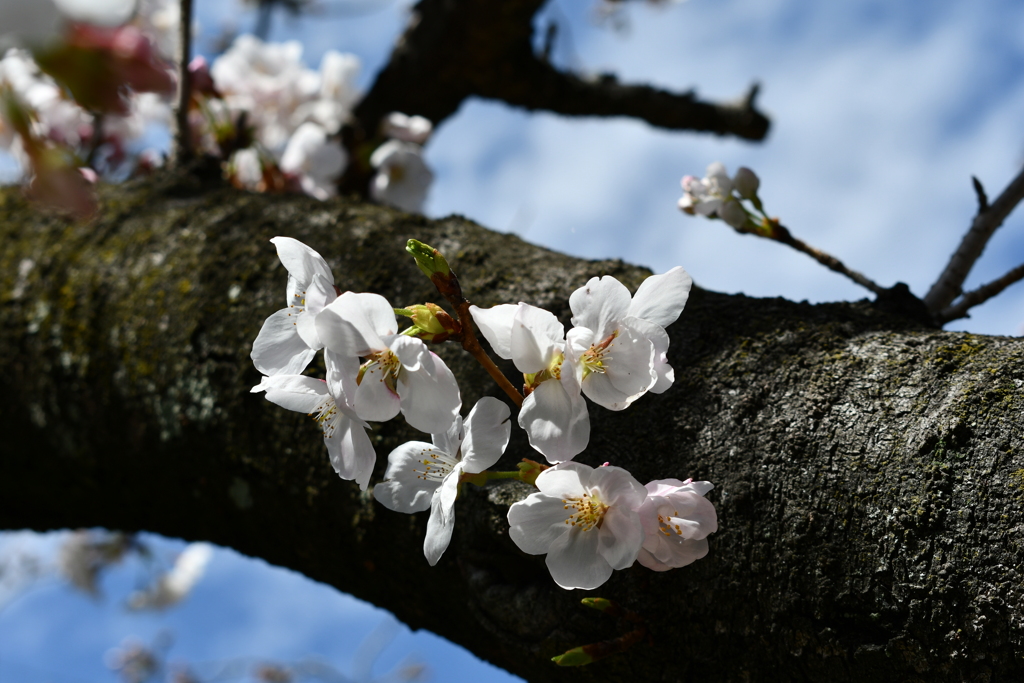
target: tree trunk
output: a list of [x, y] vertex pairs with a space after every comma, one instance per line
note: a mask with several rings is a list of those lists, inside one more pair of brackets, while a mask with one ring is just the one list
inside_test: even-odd
[[[484, 306], [521, 300], [550, 309], [568, 322], [568, 294], [592, 276], [612, 273], [633, 290], [649, 272], [618, 261], [585, 261], [541, 249], [456, 216], [434, 221], [367, 204], [242, 193], [203, 175], [165, 176], [103, 190], [101, 217], [84, 224], [37, 212], [11, 190], [0, 196], [0, 427], [5, 435], [0, 468], [0, 529], [99, 526], [214, 542], [295, 570], [388, 609], [413, 628], [427, 628], [532, 681], [978, 681], [1021, 680], [1024, 465], [1020, 425], [1024, 391], [1024, 344], [1021, 340], [934, 331], [878, 311], [866, 302], [812, 305], [695, 290], [680, 320], [669, 329], [676, 385], [618, 414], [591, 405], [592, 439], [580, 462], [623, 465], [641, 481], [670, 477], [712, 480], [720, 524], [708, 557], [686, 568], [659, 574], [634, 565], [595, 591], [564, 591], [552, 583], [541, 557], [523, 555], [507, 537], [506, 506], [530, 491], [519, 482], [478, 489], [467, 485], [451, 547], [433, 569], [421, 555], [427, 516], [394, 514], [332, 472], [316, 424], [248, 392], [260, 379], [247, 356], [258, 329], [285, 300], [285, 273], [267, 239], [289, 234], [324, 254], [342, 289], [379, 292], [396, 306], [439, 299], [403, 248], [408, 237], [421, 240], [445, 252], [471, 300]], [[606, 596], [641, 614], [652, 636], [626, 652], [580, 669], [559, 669], [548, 659], [572, 647], [618, 636], [634, 627], [580, 606], [585, 595]], [[461, 382], [465, 411], [484, 393], [501, 396], [486, 374], [455, 346], [438, 349]], [[373, 427], [379, 481], [391, 448], [422, 436], [398, 420]], [[517, 429], [500, 469], [535, 455]]]

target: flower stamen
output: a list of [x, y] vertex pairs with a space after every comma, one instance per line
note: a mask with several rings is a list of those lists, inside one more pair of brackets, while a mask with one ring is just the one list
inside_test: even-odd
[[602, 374], [606, 372], [605, 362], [611, 360], [612, 356], [608, 351], [611, 344], [618, 335], [620, 331], [616, 330], [604, 340], [596, 344], [591, 345], [589, 349], [583, 353], [580, 359], [583, 369], [583, 379], [592, 373]]
[[564, 524], [579, 528], [583, 531], [588, 531], [595, 527], [600, 528], [603, 522], [603, 518], [608, 506], [595, 496], [585, 492], [579, 497], [571, 497], [567, 499], [562, 499], [564, 510], [572, 510]]

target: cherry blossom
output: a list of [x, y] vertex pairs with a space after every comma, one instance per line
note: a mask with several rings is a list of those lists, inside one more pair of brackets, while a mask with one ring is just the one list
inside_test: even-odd
[[370, 427], [355, 415], [349, 398], [353, 392], [358, 365], [356, 359], [338, 355], [327, 351], [325, 355], [328, 379], [322, 380], [300, 375], [283, 375], [265, 376], [260, 384], [252, 388], [253, 393], [264, 391], [269, 401], [290, 410], [306, 413], [315, 419], [322, 429], [331, 464], [342, 479], [355, 481], [363, 491], [367, 488], [376, 458], [374, 450], [366, 431]]
[[313, 320], [337, 295], [331, 270], [319, 253], [293, 238], [277, 236], [270, 241], [277, 247], [278, 256], [288, 272], [288, 281], [286, 293], [286, 307], [268, 317], [253, 344], [251, 357], [257, 369], [265, 375], [296, 375], [302, 372], [322, 346]]
[[481, 472], [494, 465], [505, 450], [510, 436], [510, 411], [507, 405], [492, 397], [484, 397], [477, 402], [464, 422], [458, 416], [447, 431], [432, 434], [432, 444], [417, 441], [404, 444], [391, 452], [384, 482], [374, 486], [373, 493], [378, 502], [394, 511], [410, 513], [431, 509], [424, 546], [424, 553], [430, 565], [435, 565], [449, 544], [454, 526], [454, 504], [458, 493], [459, 479], [463, 472], [473, 474]]
[[628, 289], [612, 276], [594, 277], [570, 296], [573, 328], [567, 335], [567, 359], [576, 372], [584, 394], [596, 403], [612, 410], [622, 410], [649, 390], [660, 393], [667, 389], [674, 379], [673, 370], [667, 362], [668, 335], [664, 328], [678, 318], [687, 300], [692, 281], [684, 269], [677, 267], [664, 274], [649, 277], [639, 287], [635, 296], [631, 298]]
[[300, 186], [305, 193], [318, 199], [324, 200], [337, 194], [335, 183], [347, 164], [347, 154], [338, 141], [328, 139], [327, 131], [317, 123], [307, 122], [301, 125], [291, 137], [281, 158], [280, 165], [281, 170], [298, 178]]
[[[747, 212], [732, 193], [735, 187], [734, 179], [730, 178], [722, 162], [714, 162], [707, 167], [705, 178], [696, 178], [692, 176], [685, 176], [681, 182], [684, 195], [678, 202], [679, 208], [687, 214], [709, 216], [716, 215], [734, 228], [741, 228], [747, 222]], [[750, 189], [749, 169], [743, 169], [737, 174], [741, 186], [745, 192]]]
[[613, 570], [628, 568], [635, 561], [644, 541], [644, 532], [638, 511], [648, 493], [643, 486], [624, 469], [612, 466], [593, 468], [576, 462], [564, 462], [541, 473], [535, 482], [539, 491], [512, 505], [508, 512], [511, 538], [522, 551], [531, 554], [546, 554], [546, 564], [555, 582], [564, 589], [593, 589], [607, 581]]
[[370, 162], [376, 173], [370, 184], [370, 194], [373, 199], [408, 212], [421, 212], [428, 191], [433, 179], [433, 174], [427, 166], [422, 156], [422, 148], [416, 144], [399, 140], [389, 140], [376, 149], [371, 156]]
[[569, 460], [586, 448], [590, 432], [590, 418], [576, 373], [565, 365], [566, 347], [563, 326], [551, 312], [520, 302], [519, 306], [506, 304], [487, 309], [471, 306], [470, 310], [475, 322], [498, 356], [513, 360], [518, 370], [523, 373], [528, 393], [521, 407], [518, 422], [527, 433], [531, 445], [553, 463]]
[[382, 131], [385, 136], [394, 139], [422, 145], [430, 135], [432, 131], [432, 124], [430, 120], [418, 115], [409, 116], [400, 112], [393, 112], [386, 117], [382, 126]]
[[399, 334], [394, 310], [384, 298], [378, 294], [345, 292], [321, 311], [316, 319], [316, 329], [326, 348], [342, 356], [366, 358], [360, 370], [353, 398], [354, 411], [362, 420], [387, 421], [401, 412], [410, 425], [421, 431], [433, 433], [447, 430], [459, 413], [461, 400], [456, 380], [442, 360], [428, 349], [422, 340]]
[[170, 571], [160, 577], [145, 590], [135, 592], [128, 598], [128, 604], [131, 609], [163, 609], [177, 604], [188, 595], [201, 578], [213, 554], [213, 547], [206, 543], [199, 542], [189, 544], [177, 557]]
[[688, 480], [684, 482], [674, 479], [650, 481], [646, 486], [648, 496], [639, 509], [640, 518], [645, 532], [645, 539], [637, 559], [644, 566], [655, 571], [663, 571], [688, 565], [708, 554], [707, 536], [717, 530], [717, 516], [713, 505], [703, 496], [714, 488], [710, 482]]

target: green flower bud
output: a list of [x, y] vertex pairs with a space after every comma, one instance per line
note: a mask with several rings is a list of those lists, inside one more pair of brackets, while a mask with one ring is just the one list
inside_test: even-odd
[[439, 274], [447, 278], [451, 273], [450, 267], [442, 254], [437, 250], [415, 239], [410, 239], [407, 243], [406, 250], [414, 257], [419, 268], [427, 277], [433, 279], [434, 274]]
[[580, 666], [588, 664], [595, 660], [583, 650], [585, 646], [572, 649], [563, 654], [552, 658], [553, 662], [560, 666]]

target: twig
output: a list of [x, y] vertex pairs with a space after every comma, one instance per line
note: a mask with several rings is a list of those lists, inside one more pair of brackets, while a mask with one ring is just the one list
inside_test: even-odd
[[192, 155], [188, 117], [191, 94], [191, 76], [189, 66], [191, 51], [193, 0], [180, 0], [179, 48], [178, 55], [178, 88], [174, 124], [174, 145], [172, 157], [172, 163], [179, 166], [191, 159]]
[[978, 305], [997, 295], [1009, 286], [1024, 279], [1024, 263], [1011, 270], [999, 278], [965, 294], [955, 305], [947, 307], [939, 313], [938, 318], [942, 324], [962, 318], [969, 317], [967, 311], [974, 306]]
[[812, 246], [793, 236], [788, 229], [781, 225], [775, 223], [773, 233], [767, 237], [788, 245], [797, 250], [810, 256], [826, 267], [849, 278], [856, 283], [879, 295], [888, 290], [862, 274], [849, 268], [838, 259]]
[[475, 334], [472, 316], [470, 309], [471, 304], [463, 295], [457, 276], [452, 271], [447, 274], [437, 273], [431, 276], [431, 280], [439, 292], [454, 308], [462, 329], [456, 339], [461, 342], [463, 349], [470, 353], [484, 368], [499, 386], [513, 401], [518, 407], [522, 407], [524, 397], [520, 393], [491, 359], [481, 345]]
[[[1000, 227], [1007, 216], [1024, 197], [1024, 170], [1023, 168], [992, 204], [988, 205], [983, 189], [979, 193], [979, 210], [956, 252], [952, 256], [945, 269], [924, 298], [928, 310], [939, 317], [945, 316], [948, 307], [962, 291], [962, 286], [974, 264], [980, 256], [995, 230]], [[975, 180], [975, 191], [979, 191], [980, 183]]]

